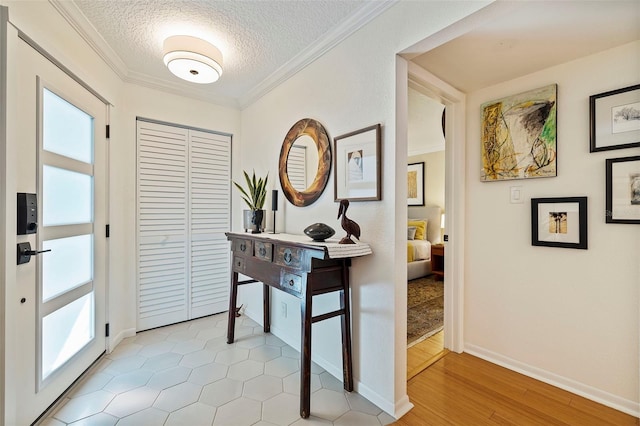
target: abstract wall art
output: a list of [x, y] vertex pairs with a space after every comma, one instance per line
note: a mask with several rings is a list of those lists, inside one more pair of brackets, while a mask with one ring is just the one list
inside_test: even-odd
[[481, 107], [481, 150], [482, 160], [481, 181], [493, 181], [548, 177], [553, 177], [557, 175], [556, 137], [557, 85], [553, 84], [537, 89], [485, 103]]

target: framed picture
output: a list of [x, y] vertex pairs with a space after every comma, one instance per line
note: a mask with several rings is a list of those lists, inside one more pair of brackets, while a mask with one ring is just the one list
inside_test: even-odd
[[608, 159], [606, 161], [606, 208], [605, 217], [606, 223], [615, 223], [640, 224], [640, 156], [633, 156], [631, 157]]
[[590, 108], [590, 152], [594, 152], [635, 147], [640, 147], [640, 84], [595, 95], [589, 96]]
[[336, 173], [334, 183], [334, 198], [336, 202], [345, 199], [352, 201], [368, 201], [381, 199], [380, 153], [381, 147], [381, 125], [377, 124], [345, 134], [334, 138], [334, 164]]
[[532, 245], [581, 249], [587, 249], [587, 197], [566, 197], [564, 198], [535, 198], [531, 200]]
[[424, 195], [424, 176], [425, 162], [420, 162], [418, 163], [413, 163], [408, 165], [408, 206], [425, 206]]
[[481, 154], [482, 158], [481, 181], [495, 181], [549, 177], [555, 177], [557, 173], [557, 133], [556, 126], [557, 104], [557, 84], [550, 85], [485, 103], [481, 107]]

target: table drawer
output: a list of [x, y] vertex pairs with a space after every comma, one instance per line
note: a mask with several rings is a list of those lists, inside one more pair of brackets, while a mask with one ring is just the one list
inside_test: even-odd
[[298, 248], [285, 246], [277, 246], [275, 256], [274, 262], [279, 265], [288, 267], [293, 268], [300, 268], [302, 261], [303, 254], [303, 250]]
[[233, 242], [234, 245], [233, 250], [236, 254], [241, 255], [248, 256], [252, 255], [253, 241], [248, 239], [235, 239]]
[[298, 275], [294, 274], [281, 270], [280, 277], [280, 288], [285, 291], [291, 293], [295, 293], [300, 294], [302, 289], [302, 277]]
[[273, 244], [269, 243], [260, 242], [256, 241], [255, 246], [254, 256], [259, 259], [271, 262], [272, 260], [272, 256]]
[[241, 257], [235, 256], [233, 258], [233, 266], [232, 268], [234, 272], [243, 273], [245, 272], [245, 259]]

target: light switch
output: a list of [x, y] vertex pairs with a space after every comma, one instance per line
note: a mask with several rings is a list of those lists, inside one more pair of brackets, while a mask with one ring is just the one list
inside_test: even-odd
[[524, 201], [522, 186], [514, 186], [510, 187], [510, 202], [514, 204], [519, 203], [523, 203]]

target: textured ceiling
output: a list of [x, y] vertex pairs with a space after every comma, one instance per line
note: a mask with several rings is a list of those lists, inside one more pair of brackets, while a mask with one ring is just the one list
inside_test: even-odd
[[[102, 55], [124, 80], [162, 87], [224, 103], [243, 105], [269, 90], [268, 82], [277, 82], [279, 78], [306, 65], [305, 58], [322, 54], [322, 46], [329, 47], [390, 6], [394, 2], [365, 0], [227, 1], [126, 0], [112, 1], [76, 0], [70, 2], [55, 0], [51, 1], [62, 13]], [[162, 47], [165, 37], [179, 34], [195, 36], [206, 40], [217, 46], [223, 54], [224, 72], [219, 81], [209, 85], [198, 85], [183, 82], [168, 71], [162, 60]]]

